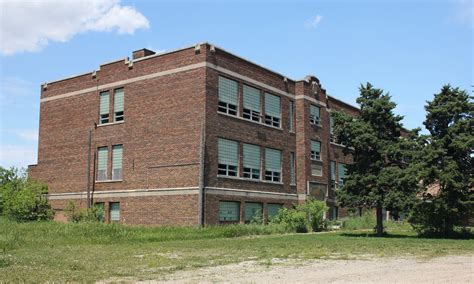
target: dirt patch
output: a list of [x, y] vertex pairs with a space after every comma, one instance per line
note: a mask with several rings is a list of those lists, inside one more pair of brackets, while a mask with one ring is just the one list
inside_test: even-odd
[[474, 283], [474, 255], [466, 256], [449, 256], [430, 259], [408, 258], [381, 258], [365, 260], [317, 260], [300, 263], [293, 261], [281, 259], [276, 259], [263, 264], [255, 261], [249, 261], [236, 264], [198, 269], [194, 270], [180, 271], [154, 281], [169, 283], [289, 283], [401, 283]]

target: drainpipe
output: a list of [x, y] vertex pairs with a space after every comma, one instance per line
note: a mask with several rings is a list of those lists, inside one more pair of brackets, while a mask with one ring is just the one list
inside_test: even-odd
[[92, 134], [92, 130], [89, 130], [88, 137], [88, 155], [87, 174], [87, 208], [90, 208], [91, 206], [91, 172], [90, 174], [91, 168], [91, 154]]

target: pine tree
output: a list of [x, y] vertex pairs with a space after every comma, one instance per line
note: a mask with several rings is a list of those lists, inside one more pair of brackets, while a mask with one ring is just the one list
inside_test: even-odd
[[[464, 221], [471, 217], [474, 199], [473, 188], [474, 152], [474, 107], [473, 98], [465, 91], [445, 85], [439, 94], [434, 94], [434, 99], [425, 106], [427, 113], [424, 125], [431, 135], [428, 135], [426, 145], [420, 158], [421, 177], [423, 182], [422, 200], [416, 207], [411, 221], [421, 233], [451, 234], [456, 226], [462, 225]], [[439, 190], [426, 190], [433, 187]]]
[[400, 212], [406, 210], [413, 202], [415, 196], [417, 184], [416, 169], [410, 166], [419, 149], [417, 130], [408, 133], [404, 138], [401, 134], [402, 126], [401, 121], [403, 117], [393, 113], [396, 105], [391, 99], [392, 97], [368, 83], [360, 86], [360, 93], [357, 102], [360, 107], [360, 115], [354, 118], [342, 113], [335, 113], [335, 130], [339, 142], [345, 145], [344, 154], [353, 156], [353, 164], [347, 166], [348, 173], [343, 186], [337, 193], [338, 200], [343, 207], [366, 207], [375, 208], [377, 222], [376, 229], [378, 237], [383, 234], [383, 208]]

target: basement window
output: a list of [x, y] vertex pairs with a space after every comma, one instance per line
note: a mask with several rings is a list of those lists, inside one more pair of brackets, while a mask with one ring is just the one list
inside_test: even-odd
[[240, 220], [240, 202], [224, 201], [220, 201], [219, 204], [219, 221], [222, 223], [232, 223], [239, 222]]
[[110, 202], [109, 205], [109, 216], [110, 222], [119, 222], [120, 220], [120, 203], [118, 202]]
[[263, 205], [260, 203], [249, 202], [245, 202], [245, 204], [244, 219], [245, 223], [249, 223], [253, 221], [263, 221]]

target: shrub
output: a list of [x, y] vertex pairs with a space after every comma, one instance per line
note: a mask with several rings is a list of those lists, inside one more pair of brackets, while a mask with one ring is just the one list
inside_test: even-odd
[[346, 219], [343, 220], [343, 228], [348, 230], [369, 229], [373, 229], [375, 225], [376, 221], [374, 214], [372, 212], [368, 211], [369, 212], [365, 212], [362, 216], [358, 217], [350, 217]]
[[328, 208], [325, 203], [325, 202], [313, 199], [310, 199], [303, 204], [297, 205], [296, 210], [306, 213], [308, 219], [312, 229], [315, 232], [321, 231], [326, 228], [325, 224], [324, 215]]
[[73, 222], [104, 222], [104, 211], [102, 207], [95, 205], [90, 208], [76, 208], [75, 203], [71, 201], [69, 201], [65, 208], [65, 213], [68, 221]]
[[300, 211], [293, 209], [282, 208], [279, 211], [278, 215], [273, 218], [272, 221], [273, 223], [282, 224], [291, 231], [299, 233], [305, 233], [309, 231], [310, 225], [309, 221], [305, 212]]
[[8, 183], [2, 187], [3, 207], [4, 214], [10, 219], [20, 222], [43, 220], [51, 220], [54, 214], [49, 205], [46, 196], [48, 190], [47, 186], [41, 183], [30, 180], [16, 181]]

